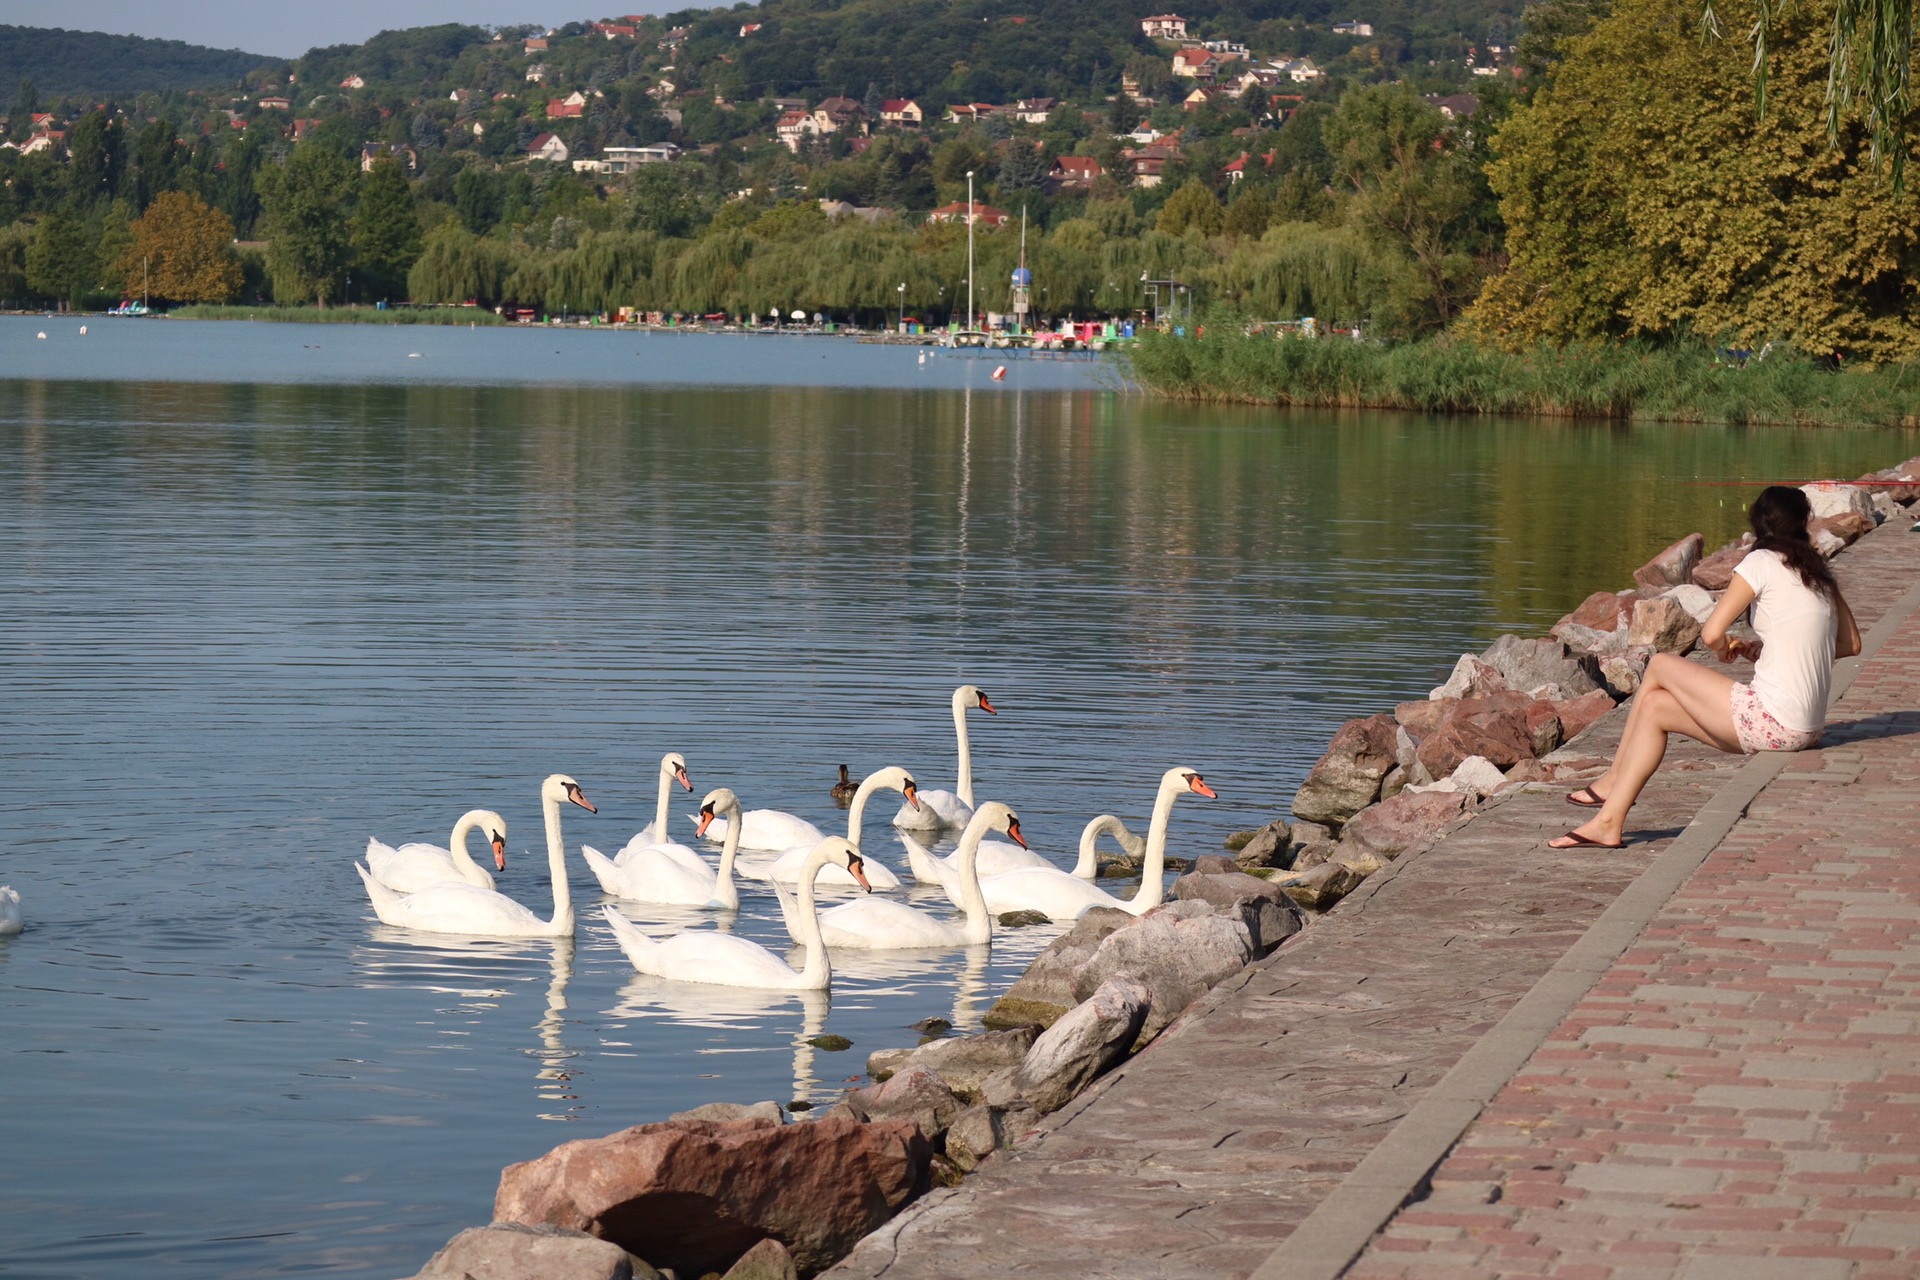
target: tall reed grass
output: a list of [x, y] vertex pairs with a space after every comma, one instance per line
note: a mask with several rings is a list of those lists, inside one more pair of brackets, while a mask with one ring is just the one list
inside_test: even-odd
[[1315, 339], [1248, 332], [1240, 323], [1215, 318], [1198, 338], [1150, 331], [1131, 348], [1134, 377], [1166, 397], [1280, 405], [1763, 425], [1920, 425], [1920, 366], [1907, 364], [1837, 371], [1779, 351], [1741, 365], [1718, 360], [1705, 348], [1635, 344], [1542, 348], [1515, 354], [1448, 337], [1389, 347], [1327, 336]]
[[506, 323], [490, 309], [471, 307], [409, 307], [380, 310], [372, 307], [238, 306], [195, 304], [174, 309], [167, 314], [186, 319], [250, 320], [277, 322], [373, 324], [494, 325]]

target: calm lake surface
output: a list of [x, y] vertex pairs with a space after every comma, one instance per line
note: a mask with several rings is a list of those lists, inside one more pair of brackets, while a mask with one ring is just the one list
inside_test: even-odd
[[[1327, 415], [1171, 406], [1127, 393], [1117, 369], [1091, 364], [973, 361], [845, 342], [538, 331], [217, 324], [0, 318], [0, 766], [7, 828], [0, 877], [23, 893], [28, 930], [0, 947], [0, 1274], [24, 1277], [404, 1276], [461, 1227], [486, 1221], [501, 1165], [709, 1100], [831, 1100], [872, 1049], [914, 1042], [906, 1024], [937, 1014], [966, 1030], [1057, 930], [1014, 930], [977, 953], [839, 956], [830, 1001], [641, 979], [609, 940], [578, 844], [613, 850], [651, 816], [659, 755], [684, 751], [697, 787], [677, 815], [718, 784], [832, 827], [834, 766], [907, 765], [925, 786], [952, 786], [951, 688], [978, 682], [1002, 713], [971, 720], [979, 794], [1013, 804], [1033, 845], [1066, 864], [1085, 819], [1110, 810], [1142, 824], [1161, 770], [1191, 765], [1221, 792], [1176, 808], [1172, 847], [1196, 853], [1279, 813], [1338, 721], [1426, 693], [1459, 654], [1511, 629], [1533, 633], [1685, 532], [1730, 537], [1751, 491], [1717, 481], [1852, 475], [1920, 453], [1912, 433], [1760, 431]], [[572, 942], [494, 942], [410, 935], [377, 924], [352, 867], [369, 838], [441, 840], [464, 809], [497, 808], [511, 824], [505, 892], [548, 912], [537, 786], [552, 771], [571, 772], [601, 811], [565, 813], [579, 928]], [[732, 930], [772, 944], [781, 935], [771, 895], [750, 883]], [[884, 802], [869, 817], [867, 851], [905, 873]], [[628, 905], [661, 933], [713, 917]], [[842, 1054], [805, 1043], [825, 1031], [855, 1042]]]

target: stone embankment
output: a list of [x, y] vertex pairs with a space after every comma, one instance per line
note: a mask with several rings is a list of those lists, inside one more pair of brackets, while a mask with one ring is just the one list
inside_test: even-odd
[[[1680, 743], [1635, 810], [1645, 836], [1609, 857], [1571, 858], [1542, 844], [1568, 821], [1557, 792], [1604, 769], [1624, 717], [1613, 712], [1655, 652], [1687, 653], [1745, 547], [1735, 542], [1709, 555], [1696, 534], [1650, 560], [1627, 591], [1594, 594], [1543, 639], [1503, 638], [1481, 655], [1465, 655], [1429, 699], [1345, 724], [1296, 796], [1293, 817], [1231, 841], [1237, 858], [1201, 857], [1154, 912], [1092, 911], [1047, 949], [988, 1015], [989, 1031], [871, 1055], [870, 1084], [809, 1121], [790, 1124], [777, 1104], [719, 1104], [560, 1149], [504, 1172], [493, 1225], [458, 1235], [419, 1275], [497, 1280], [726, 1275], [731, 1280], [834, 1274], [908, 1280], [962, 1275], [1246, 1276], [1529, 989], [1734, 772], [1736, 759]], [[1816, 538], [1830, 555], [1920, 497], [1920, 458], [1867, 479], [1913, 483], [1815, 486]], [[1305, 930], [1301, 907], [1320, 908], [1343, 905]], [[1854, 601], [1865, 626], [1881, 603]], [[1418, 857], [1446, 836], [1446, 857]]]

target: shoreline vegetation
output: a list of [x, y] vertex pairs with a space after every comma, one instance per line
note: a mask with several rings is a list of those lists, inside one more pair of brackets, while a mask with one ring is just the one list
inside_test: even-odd
[[240, 305], [193, 304], [172, 309], [166, 314], [176, 318], [200, 320], [246, 320], [283, 323], [348, 323], [402, 325], [422, 324], [439, 325], [501, 325], [507, 323], [501, 316], [486, 308], [451, 306], [398, 307], [383, 309], [365, 306], [319, 308], [310, 306], [276, 305], [252, 306]]
[[1391, 346], [1326, 337], [1274, 336], [1225, 317], [1196, 328], [1194, 337], [1148, 330], [1129, 352], [1134, 376], [1148, 390], [1173, 399], [1305, 407], [1743, 425], [1858, 426], [1920, 426], [1920, 368], [1904, 363], [1840, 370], [1786, 350], [1742, 360], [1708, 350], [1647, 343], [1592, 343], [1509, 352], [1453, 336]]

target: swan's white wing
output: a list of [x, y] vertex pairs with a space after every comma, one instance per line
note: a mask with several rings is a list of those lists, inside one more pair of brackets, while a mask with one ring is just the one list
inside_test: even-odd
[[[811, 851], [826, 835], [813, 824], [792, 814], [773, 810], [757, 809], [747, 811], [743, 816], [739, 847], [744, 850], [782, 851], [802, 846]], [[724, 844], [729, 827], [729, 819], [715, 819], [707, 828], [704, 838]]]
[[549, 922], [535, 915], [531, 910], [497, 892], [461, 882], [441, 883], [419, 893], [401, 895], [388, 890], [356, 864], [371, 897], [377, 917], [386, 924], [420, 931], [488, 936], [544, 936], [554, 932]]
[[23, 931], [23, 915], [20, 896], [17, 891], [9, 886], [0, 886], [0, 936], [12, 936]]
[[582, 855], [604, 891], [626, 899], [666, 904], [704, 906], [714, 898], [715, 870], [704, 865], [697, 871], [690, 870], [656, 847], [636, 851], [641, 855], [624, 865], [611, 861], [590, 846], [582, 846]]
[[[739, 875], [749, 879], [772, 879], [791, 886], [797, 886], [801, 870], [815, 846], [789, 848], [772, 863], [739, 868]], [[863, 853], [861, 857], [864, 871], [872, 889], [879, 891], [897, 888], [901, 883], [897, 875], [877, 860]], [[858, 887], [858, 882], [848, 870], [829, 862], [820, 869], [817, 884]]]
[[[370, 837], [366, 853], [366, 864], [370, 873], [384, 886], [402, 894], [418, 893], [441, 883], [471, 883], [458, 870], [448, 849], [422, 842], [410, 842], [394, 848]], [[492, 888], [493, 879], [483, 868], [476, 868], [485, 884], [480, 887]]]
[[[1054, 864], [1040, 854], [1007, 841], [982, 841], [977, 850], [976, 867], [979, 876], [990, 876], [1026, 868], [1055, 869]], [[954, 866], [954, 855], [948, 855], [948, 866]]]
[[1017, 910], [1036, 910], [1056, 921], [1072, 921], [1097, 905], [1127, 909], [1127, 903], [1055, 867], [1020, 869], [981, 879], [981, 888], [989, 909], [995, 915]]
[[892, 824], [906, 830], [938, 830], [963, 828], [971, 821], [972, 809], [953, 792], [941, 790], [929, 790], [916, 792], [920, 806], [918, 811], [903, 803]]
[[762, 946], [738, 936], [709, 931], [683, 933], [657, 941], [648, 938], [610, 907], [605, 912], [620, 945], [638, 971], [665, 978], [718, 985], [770, 988], [790, 988], [798, 986], [802, 976]]
[[964, 930], [959, 924], [935, 918], [895, 900], [866, 896], [834, 907], [820, 914], [823, 937], [829, 946], [873, 950], [947, 947], [965, 944]]
[[698, 851], [684, 844], [673, 842], [654, 841], [644, 831], [631, 839], [611, 860], [623, 867], [656, 851], [691, 871], [697, 871], [707, 866]]

